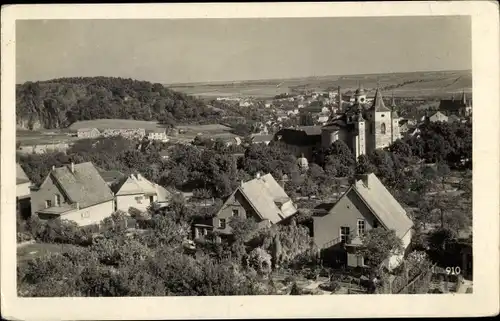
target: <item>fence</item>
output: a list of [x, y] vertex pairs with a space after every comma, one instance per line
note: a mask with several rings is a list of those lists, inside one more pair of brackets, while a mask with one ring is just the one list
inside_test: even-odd
[[432, 271], [435, 266], [427, 262], [425, 262], [420, 265], [409, 269], [405, 269], [400, 275], [395, 276], [393, 280], [390, 283], [389, 289], [389, 293], [394, 294], [416, 294], [427, 293], [431, 282], [432, 275]]

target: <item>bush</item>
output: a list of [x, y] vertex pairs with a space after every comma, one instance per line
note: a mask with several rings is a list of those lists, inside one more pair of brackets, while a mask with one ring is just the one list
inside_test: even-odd
[[92, 234], [88, 229], [84, 229], [78, 226], [75, 222], [59, 219], [59, 218], [46, 221], [40, 219], [36, 216], [32, 216], [26, 223], [27, 234], [31, 236], [35, 241], [46, 243], [60, 243], [86, 246], [92, 244]]
[[286, 276], [283, 281], [284, 284], [287, 285], [293, 283], [291, 282], [295, 282], [294, 278], [291, 276]]
[[290, 295], [301, 295], [301, 291], [296, 282], [294, 282], [291, 289]]
[[333, 281], [325, 283], [324, 283], [319, 286], [319, 288], [326, 291], [335, 292], [339, 290], [341, 286], [340, 285], [337, 281]]
[[33, 238], [31, 234], [24, 232], [18, 232], [17, 235], [17, 242], [24, 242], [32, 240]]

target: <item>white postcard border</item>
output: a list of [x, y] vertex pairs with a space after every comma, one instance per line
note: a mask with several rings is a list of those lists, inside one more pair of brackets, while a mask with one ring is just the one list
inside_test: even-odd
[[[491, 1], [462, 1], [428, 2], [411, 1], [407, 2], [310, 3], [197, 4], [85, 5], [23, 5], [2, 7], [1, 25], [2, 46], [1, 75], [1, 199], [1, 310], [5, 319], [43, 320], [175, 319], [248, 318], [364, 317], [457, 316], [477, 316], [498, 314], [499, 310], [499, 176], [499, 44], [498, 3]], [[472, 19], [473, 92], [474, 96], [473, 154], [474, 266], [474, 293], [458, 295], [372, 295], [288, 296], [113, 298], [16, 298], [16, 259], [15, 214], [15, 159], [15, 19], [154, 19], [177, 18], [240, 18], [390, 16], [424, 16], [428, 15], [470, 15]]]

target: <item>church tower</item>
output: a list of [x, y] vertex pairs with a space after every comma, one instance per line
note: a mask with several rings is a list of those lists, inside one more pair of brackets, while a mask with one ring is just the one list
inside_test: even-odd
[[364, 89], [362, 85], [358, 85], [358, 89], [355, 91], [354, 98], [354, 104], [362, 104], [366, 103], [366, 94]]
[[465, 90], [463, 90], [461, 99], [460, 104], [459, 116], [465, 117], [466, 115], [467, 117], [467, 108], [468, 106], [466, 97]]
[[392, 94], [391, 106], [390, 106], [392, 111], [391, 114], [391, 136], [392, 134], [391, 143], [401, 138], [400, 133], [399, 124], [400, 118], [396, 109], [397, 109], [394, 97], [394, 91]]
[[369, 135], [367, 152], [369, 153], [376, 149], [384, 148], [390, 145], [392, 141], [392, 130], [393, 126], [392, 117], [392, 111], [386, 107], [380, 89], [377, 89], [373, 102], [368, 112], [368, 125], [369, 129], [368, 134]]
[[358, 109], [357, 113], [354, 118], [355, 133], [353, 136], [353, 151], [356, 161], [360, 155], [366, 154], [366, 133], [365, 120], [362, 115], [362, 110]]
[[338, 111], [339, 113], [343, 112], [343, 108], [342, 104], [343, 104], [341, 91], [341, 87], [339, 85], [338, 87], [337, 99], [338, 101]]

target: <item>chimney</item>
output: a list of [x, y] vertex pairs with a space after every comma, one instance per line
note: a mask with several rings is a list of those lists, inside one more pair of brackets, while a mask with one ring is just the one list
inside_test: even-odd
[[74, 162], [71, 162], [71, 172], [74, 173]]
[[366, 187], [369, 187], [368, 175], [370, 174], [364, 173], [366, 174], [361, 174], [355, 175], [355, 181], [359, 181], [361, 180]]
[[243, 186], [244, 182], [244, 180], [242, 180], [241, 179], [240, 186]]
[[52, 170], [55, 170], [55, 165], [53, 165], [52, 168]]
[[76, 202], [76, 209], [79, 210], [80, 208], [80, 206], [79, 202]]
[[256, 177], [258, 179], [260, 179], [261, 175], [260, 176], [260, 172], [257, 172]]

